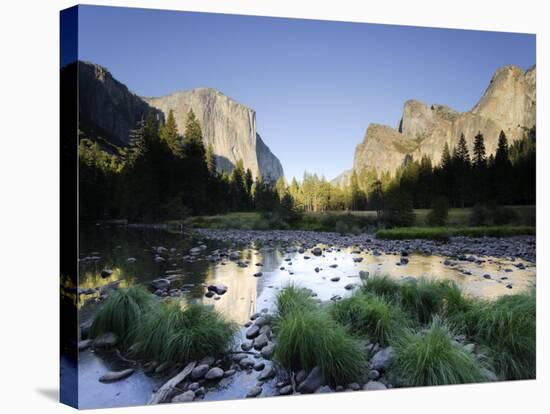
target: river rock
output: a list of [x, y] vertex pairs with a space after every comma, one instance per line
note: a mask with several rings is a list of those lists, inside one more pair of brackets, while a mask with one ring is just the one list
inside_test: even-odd
[[173, 403], [177, 403], [190, 402], [194, 400], [195, 396], [195, 392], [191, 390], [188, 390], [181, 394], [174, 396], [171, 401]]
[[318, 247], [316, 247], [311, 250], [311, 251], [313, 255], [317, 256], [321, 256], [322, 254], [322, 249]]
[[105, 374], [99, 378], [99, 381], [103, 383], [109, 383], [121, 380], [126, 378], [130, 376], [134, 373], [134, 369], [124, 369], [126, 370], [118, 371], [112, 371]]
[[87, 349], [92, 345], [93, 341], [91, 339], [87, 339], [78, 342], [78, 349], [79, 351], [83, 351]]
[[191, 375], [191, 379], [194, 380], [199, 380], [203, 378], [209, 370], [209, 365], [205, 364], [202, 364], [197, 366], [192, 370]]
[[256, 274], [255, 272], [253, 276], [256, 277], [262, 277], [263, 275], [263, 273], [261, 272], [257, 272]]
[[320, 368], [321, 367], [315, 366], [307, 376], [304, 381], [301, 382], [298, 386], [298, 391], [305, 394], [310, 393], [314, 393], [317, 389], [325, 384], [325, 380]]
[[338, 282], [340, 279], [340, 277], [335, 276], [337, 277], [333, 277], [329, 280], [333, 282]]
[[259, 386], [255, 386], [250, 389], [249, 390], [246, 395], [246, 398], [254, 398], [258, 396], [262, 393], [262, 388]]
[[256, 350], [260, 350], [265, 347], [269, 343], [269, 339], [267, 335], [265, 333], [260, 335], [254, 339], [254, 343], [253, 345]]
[[392, 347], [383, 348], [377, 351], [372, 358], [370, 362], [371, 369], [379, 371], [383, 371], [387, 370], [393, 361], [394, 355], [394, 351]]
[[361, 257], [354, 257], [353, 260], [355, 263], [359, 263], [363, 261], [363, 258]]
[[117, 335], [111, 332], [109, 332], [101, 335], [94, 339], [93, 344], [94, 348], [110, 348], [116, 346], [118, 342], [118, 338]]
[[230, 253], [228, 257], [229, 257], [230, 260], [234, 261], [238, 261], [240, 258], [240, 252], [234, 251]]
[[206, 373], [205, 378], [207, 380], [211, 380], [209, 381], [216, 380], [223, 378], [224, 374], [224, 372], [221, 368], [217, 367], [213, 367], [215, 368], [212, 368]]
[[202, 249], [199, 247], [194, 247], [189, 250], [189, 254], [193, 256], [198, 255], [202, 252]]
[[265, 381], [275, 377], [276, 376], [276, 372], [274, 368], [271, 365], [266, 369], [258, 376], [258, 380], [263, 381]]
[[161, 279], [156, 279], [151, 282], [151, 286], [155, 289], [159, 289], [161, 290], [169, 288], [170, 284], [171, 284], [170, 280], [163, 278], [159, 278]]
[[238, 362], [241, 367], [246, 369], [251, 368], [255, 365], [255, 361], [252, 359], [248, 357], [242, 359]]
[[111, 276], [113, 274], [113, 270], [109, 269], [103, 269], [100, 274], [102, 278], [106, 278]]
[[253, 348], [253, 342], [249, 341], [245, 342], [244, 341], [241, 345], [241, 349], [244, 351], [248, 351]]
[[288, 395], [292, 394], [293, 390], [291, 385], [287, 385], [282, 387], [279, 389], [279, 394], [282, 395]]
[[370, 381], [364, 385], [363, 390], [371, 391], [378, 390], [383, 390], [387, 389], [386, 385], [378, 381]]
[[380, 376], [380, 372], [374, 369], [369, 371], [368, 376], [369, 379], [374, 380], [378, 379]]
[[226, 293], [228, 289], [228, 288], [226, 285], [222, 284], [210, 284], [207, 289], [219, 295], [222, 295]]
[[257, 371], [262, 371], [265, 367], [265, 363], [261, 361], [258, 361], [253, 367], [254, 370]]
[[252, 339], [256, 338], [259, 334], [260, 329], [261, 327], [255, 324], [254, 324], [246, 331], [245, 335], [247, 339]]
[[229, 377], [233, 376], [236, 372], [236, 370], [234, 369], [231, 369], [224, 371], [224, 377]]
[[263, 358], [267, 359], [271, 359], [273, 355], [275, 347], [275, 344], [271, 343], [262, 348], [262, 349], [260, 353]]

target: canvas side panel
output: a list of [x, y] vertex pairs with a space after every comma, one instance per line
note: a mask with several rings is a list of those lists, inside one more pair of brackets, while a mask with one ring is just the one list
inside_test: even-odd
[[78, 6], [61, 11], [60, 16], [60, 358], [60, 402], [78, 408], [78, 324], [77, 309], [78, 287], [78, 174], [78, 90], [77, 86], [78, 44]]

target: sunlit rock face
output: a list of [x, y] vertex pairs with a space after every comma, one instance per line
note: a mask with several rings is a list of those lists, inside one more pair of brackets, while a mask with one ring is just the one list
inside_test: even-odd
[[436, 104], [429, 106], [416, 100], [405, 101], [402, 117], [396, 128], [374, 124], [368, 126], [363, 142], [356, 147], [354, 162], [354, 170], [360, 170], [366, 168], [393, 173], [403, 162], [406, 155], [410, 154], [416, 160], [427, 154], [435, 164], [440, 161], [444, 143], [448, 144], [452, 151], [463, 133], [471, 151], [475, 135], [480, 131], [484, 136], [486, 148], [488, 155], [496, 151], [500, 130], [504, 131], [510, 143], [522, 138], [528, 130], [536, 124], [536, 66], [526, 71], [514, 66], [504, 66], [495, 72], [485, 92], [477, 104], [470, 111], [461, 113], [443, 105]]
[[180, 134], [184, 131], [186, 118], [189, 110], [193, 110], [201, 125], [205, 145], [211, 144], [217, 157], [217, 165], [220, 170], [230, 171], [239, 160], [243, 161], [245, 168], [249, 168], [255, 177], [261, 175], [265, 178], [275, 180], [284, 174], [281, 164], [262, 140], [256, 129], [256, 115], [255, 111], [239, 103], [214, 89], [208, 88], [198, 88], [188, 91], [178, 92], [158, 98], [143, 98], [151, 106], [160, 110], [167, 116], [169, 111], [173, 110]]
[[245, 169], [249, 168], [255, 177], [261, 175], [267, 179], [275, 180], [284, 174], [281, 163], [261, 138], [256, 129], [256, 112], [212, 88], [198, 88], [157, 98], [142, 98], [130, 91], [127, 86], [115, 79], [107, 69], [97, 64], [86, 62], [79, 62], [79, 127], [86, 137], [97, 140], [107, 150], [128, 145], [130, 131], [152, 111], [157, 119], [165, 118], [170, 110], [174, 110], [177, 125], [180, 135], [184, 131], [187, 114], [192, 108], [201, 124], [205, 146], [212, 144], [217, 160], [217, 166], [219, 171], [231, 171], [234, 165], [242, 159]]

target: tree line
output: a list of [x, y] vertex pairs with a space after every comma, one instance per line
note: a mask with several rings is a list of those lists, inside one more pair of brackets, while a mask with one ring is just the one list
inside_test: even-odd
[[182, 136], [179, 134], [173, 112], [169, 111], [165, 122], [151, 115], [131, 132], [128, 147], [119, 149], [115, 155], [103, 151], [97, 143], [81, 136], [79, 148], [80, 216], [84, 219], [103, 219], [126, 218], [132, 221], [155, 221], [180, 218], [192, 214], [216, 214], [234, 211], [258, 211], [276, 216], [287, 222], [297, 220], [302, 212], [320, 212], [332, 210], [370, 210], [410, 214], [411, 208], [431, 208], [436, 204], [445, 203], [452, 207], [464, 207], [482, 204], [535, 204], [536, 131], [534, 127], [521, 139], [510, 145], [504, 132], [500, 132], [496, 154], [487, 155], [483, 135], [479, 132], [475, 137], [471, 154], [463, 134], [452, 151], [445, 143], [440, 163], [434, 166], [431, 159], [425, 156], [418, 160], [407, 154], [401, 167], [393, 174], [366, 169], [352, 172], [348, 183], [338, 186], [315, 174], [305, 172], [301, 182], [294, 178], [288, 184], [282, 176], [274, 183], [261, 177], [253, 177], [250, 169], [245, 169], [242, 160], [238, 161], [231, 172], [217, 172], [215, 155], [212, 145], [205, 147], [200, 124], [193, 111], [189, 111]]
[[130, 133], [128, 148], [120, 148], [116, 154], [105, 152], [97, 142], [81, 136], [79, 148], [80, 217], [85, 220], [126, 218], [132, 221], [156, 221], [181, 218], [191, 214], [216, 214], [230, 211], [267, 210], [277, 209], [282, 201], [277, 197], [274, 186], [271, 182], [260, 177], [253, 178], [251, 170], [245, 169], [242, 160], [238, 161], [230, 173], [217, 171], [215, 154], [211, 145], [205, 147], [200, 124], [193, 111], [189, 111], [182, 136], [179, 134], [173, 112], [169, 111], [165, 122], [157, 119], [151, 114]]
[[289, 186], [283, 183], [277, 182], [278, 193], [287, 188], [298, 206], [304, 211], [320, 212], [330, 210], [371, 210], [382, 211], [385, 205], [394, 203], [409, 204], [411, 208], [429, 208], [444, 198], [450, 207], [470, 207], [477, 204], [496, 205], [526, 205], [535, 203], [536, 165], [536, 130], [534, 126], [519, 140], [510, 145], [504, 132], [500, 132], [496, 154], [487, 155], [484, 136], [479, 132], [475, 137], [471, 154], [464, 135], [460, 136], [457, 146], [451, 151], [447, 143], [444, 146], [440, 163], [435, 166], [427, 155], [416, 161], [410, 154], [406, 156], [402, 165], [393, 175], [386, 171], [379, 174], [375, 169], [354, 170], [345, 185], [333, 185], [324, 178], [306, 172], [300, 185], [294, 178]]

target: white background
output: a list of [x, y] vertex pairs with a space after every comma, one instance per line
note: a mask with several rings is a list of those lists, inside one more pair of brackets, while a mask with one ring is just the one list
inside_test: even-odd
[[[69, 412], [73, 409], [58, 404], [58, 335], [59, 155], [58, 114], [59, 10], [74, 5], [71, 1], [53, 0], [31, 1], [3, 1], [0, 16], [0, 224], [0, 307], [0, 410], [7, 413], [22, 412], [34, 413]], [[390, 413], [400, 411], [430, 413], [537, 413], [549, 410], [548, 360], [543, 343], [549, 306], [544, 302], [550, 294], [544, 283], [549, 264], [548, 221], [548, 194], [544, 187], [549, 168], [547, 115], [548, 77], [549, 12], [545, 8], [545, 1], [484, 1], [480, 0], [428, 1], [415, 0], [357, 1], [239, 0], [97, 1], [96, 4], [132, 6], [367, 22], [537, 33], [538, 193], [538, 380], [510, 383], [395, 390], [385, 392], [353, 393], [224, 402], [214, 402], [156, 407], [117, 409], [116, 413], [201, 413], [215, 411], [241, 411], [269, 413], [312, 412], [331, 412]]]

